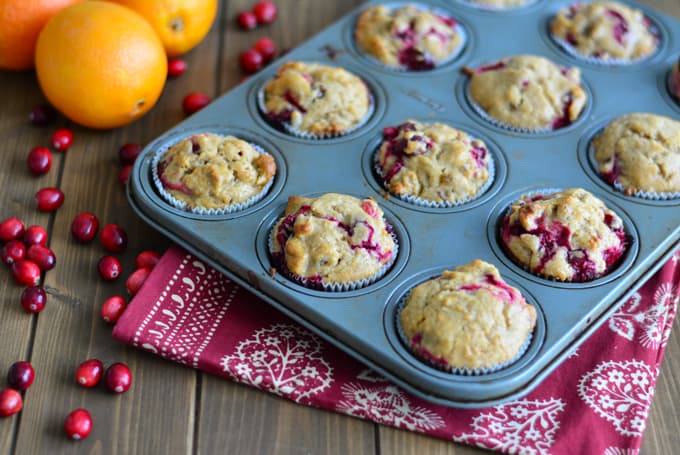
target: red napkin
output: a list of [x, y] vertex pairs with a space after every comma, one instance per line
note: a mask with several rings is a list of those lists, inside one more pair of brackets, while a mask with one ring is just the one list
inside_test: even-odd
[[676, 311], [680, 280], [680, 251], [669, 261], [570, 357], [526, 397], [508, 403], [483, 409], [466, 410], [435, 405], [414, 397], [289, 319], [215, 270], [179, 248], [171, 248], [157, 265], [114, 329], [114, 337], [123, 342], [186, 365], [285, 397], [301, 404], [310, 405], [449, 440], [509, 453], [546, 454], [567, 454], [580, 453], [612, 455], [637, 452], [640, 446], [661, 362]]

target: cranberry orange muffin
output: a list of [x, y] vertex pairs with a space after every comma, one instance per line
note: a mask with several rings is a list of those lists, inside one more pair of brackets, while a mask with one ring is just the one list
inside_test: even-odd
[[593, 58], [604, 61], [611, 60], [622, 62], [628, 62], [643, 58], [656, 51], [658, 44], [658, 37], [649, 20], [645, 17], [644, 13], [625, 4], [613, 1], [595, 1], [591, 3], [575, 3], [560, 10], [551, 23], [550, 28], [552, 35], [560, 41], [567, 49], [582, 57]]
[[515, 8], [529, 4], [533, 3], [538, 0], [466, 0], [469, 2], [475, 4], [481, 8], [496, 9], [498, 10]]
[[359, 16], [355, 32], [355, 39], [362, 49], [387, 66], [394, 67], [401, 67], [412, 70], [428, 70], [451, 57], [462, 45], [463, 39], [454, 19], [413, 5], [409, 5], [393, 8], [383, 5], [367, 7]]
[[470, 78], [469, 94], [478, 109], [492, 119], [504, 125], [529, 130], [558, 129], [567, 126], [577, 120], [587, 101], [587, 95], [580, 83], [580, 70], [576, 68], [565, 68], [541, 56], [529, 55], [519, 55], [508, 57], [497, 62], [474, 69], [465, 69]]
[[270, 249], [276, 263], [284, 274], [306, 286], [328, 290], [348, 290], [364, 286], [380, 278], [394, 261], [398, 247], [380, 208], [372, 198], [362, 199], [342, 194], [328, 193], [316, 198], [297, 196], [290, 197], [284, 215], [273, 228], [270, 240]]
[[372, 100], [368, 87], [359, 77], [342, 68], [291, 61], [281, 64], [275, 77], [265, 85], [261, 102], [262, 108], [271, 121], [293, 133], [323, 137], [335, 136], [347, 133], [359, 126], [366, 120], [372, 109]]
[[472, 138], [464, 132], [440, 123], [423, 124], [413, 120], [408, 120], [399, 126], [383, 128], [383, 139], [375, 158], [376, 171], [383, 178], [386, 188], [393, 194], [404, 197], [416, 203], [449, 206], [469, 200], [477, 196], [490, 181], [493, 164], [483, 141]]
[[606, 207], [602, 201], [583, 189], [573, 188], [549, 194], [536, 194], [524, 196], [512, 204], [502, 222], [500, 234], [503, 246], [513, 259], [532, 273], [560, 281], [581, 282], [592, 280], [606, 274], [625, 252], [627, 243], [622, 220], [616, 213]]
[[593, 140], [595, 158], [599, 166], [599, 172], [606, 181], [629, 195], [642, 193], [648, 195], [680, 194], [680, 122], [663, 116], [644, 113], [631, 113], [615, 119]]
[[516, 359], [525, 351], [536, 323], [536, 309], [528, 303], [517, 289], [505, 283], [494, 266], [481, 260], [475, 260], [470, 263], [448, 271], [413, 288], [407, 297], [399, 318], [403, 334], [412, 350], [427, 363], [443, 370], [458, 372], [481, 373], [495, 371]]
[[209, 133], [202, 133], [193, 135], [173, 145], [164, 153], [157, 155], [155, 169], [157, 186], [162, 195], [175, 206], [201, 212], [210, 210], [223, 211], [242, 208], [260, 199], [271, 185], [276, 171], [276, 162], [271, 155], [257, 149], [249, 143], [233, 136], [225, 136]]

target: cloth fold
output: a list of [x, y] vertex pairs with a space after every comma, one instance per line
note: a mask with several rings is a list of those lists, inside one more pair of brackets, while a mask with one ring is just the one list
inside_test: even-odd
[[547, 454], [581, 453], [611, 455], [638, 453], [663, 355], [675, 315], [680, 289], [680, 255], [679, 251], [604, 324], [537, 387], [525, 397], [505, 404], [482, 409], [456, 409], [426, 402], [406, 392], [288, 318], [214, 269], [180, 248], [172, 247], [160, 260], [115, 327], [113, 334], [117, 340], [188, 366], [282, 396], [301, 404], [314, 406], [456, 442], [478, 446], [506, 453]]

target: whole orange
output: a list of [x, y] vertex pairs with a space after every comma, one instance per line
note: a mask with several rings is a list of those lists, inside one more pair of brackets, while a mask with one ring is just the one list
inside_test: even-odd
[[167, 73], [167, 59], [161, 42], [147, 21], [134, 11], [116, 4], [102, 1], [88, 1], [64, 9], [50, 19], [39, 35], [36, 50], [36, 71], [41, 88], [49, 101], [69, 118], [75, 122], [91, 128], [112, 128], [124, 125], [139, 118], [155, 104], [163, 89]]
[[194, 48], [207, 34], [214, 20], [217, 9], [217, 0], [109, 0], [133, 9], [146, 18], [155, 30], [163, 43], [169, 57], [180, 55]]
[[41, 30], [50, 17], [67, 6], [84, 1], [85, 0], [0, 0], [0, 69], [23, 70], [32, 68], [34, 64], [34, 56], [36, 41]]

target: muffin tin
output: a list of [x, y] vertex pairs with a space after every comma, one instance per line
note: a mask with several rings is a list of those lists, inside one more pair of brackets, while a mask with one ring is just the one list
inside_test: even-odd
[[[411, 72], [387, 69], [361, 53], [351, 37], [358, 13], [374, 1], [362, 6], [286, 55], [285, 60], [312, 61], [346, 68], [364, 79], [373, 93], [375, 110], [365, 124], [345, 136], [322, 140], [295, 137], [272, 127], [258, 110], [257, 93], [284, 60], [275, 63], [150, 143], [137, 161], [128, 185], [128, 198], [133, 208], [146, 222], [297, 321], [414, 394], [440, 404], [469, 408], [493, 405], [526, 395], [584, 340], [669, 258], [680, 241], [680, 199], [653, 201], [627, 196], [612, 189], [596, 175], [589, 141], [609, 120], [628, 112], [650, 112], [678, 119], [680, 111], [666, 84], [672, 63], [680, 52], [680, 21], [638, 5], [658, 27], [661, 40], [658, 52], [644, 61], [620, 67], [582, 62], [562, 50], [549, 38], [547, 24], [554, 13], [568, 2], [540, 0], [528, 6], [504, 11], [489, 11], [458, 2], [414, 2], [446, 12], [461, 23], [467, 34], [466, 46], [455, 59], [431, 71]], [[506, 281], [519, 289], [537, 309], [538, 321], [530, 345], [518, 361], [496, 372], [476, 376], [455, 375], [434, 369], [413, 356], [401, 340], [396, 325], [399, 301], [413, 286], [454, 267], [478, 258], [495, 264]], [[345, 292], [327, 292], [306, 288], [277, 273], [268, 249], [268, 236], [274, 223], [283, 213], [288, 196], [321, 194], [335, 192], [377, 199], [399, 242], [398, 258], [384, 277], [363, 288]], [[506, 256], [497, 239], [498, 223], [511, 201], [528, 192], [581, 186], [600, 198], [623, 218], [632, 245], [618, 266], [607, 276], [585, 283], [558, 283], [528, 273]], [[485, 141], [494, 160], [495, 180], [481, 196], [468, 203], [446, 208], [416, 206], [396, 197], [387, 197], [372, 164], [372, 155], [380, 141], [382, 127], [398, 125], [409, 118], [447, 123]], [[154, 154], [190, 134], [206, 131], [239, 136], [274, 155], [279, 170], [266, 197], [242, 211], [217, 215], [203, 215], [175, 209], [164, 201], [153, 185], [151, 164]], [[467, 79], [460, 69], [520, 53], [540, 54], [566, 66], [579, 65], [589, 96], [588, 107], [575, 124], [559, 130], [534, 134], [512, 131], [491, 124], [476, 113], [466, 97]]]

